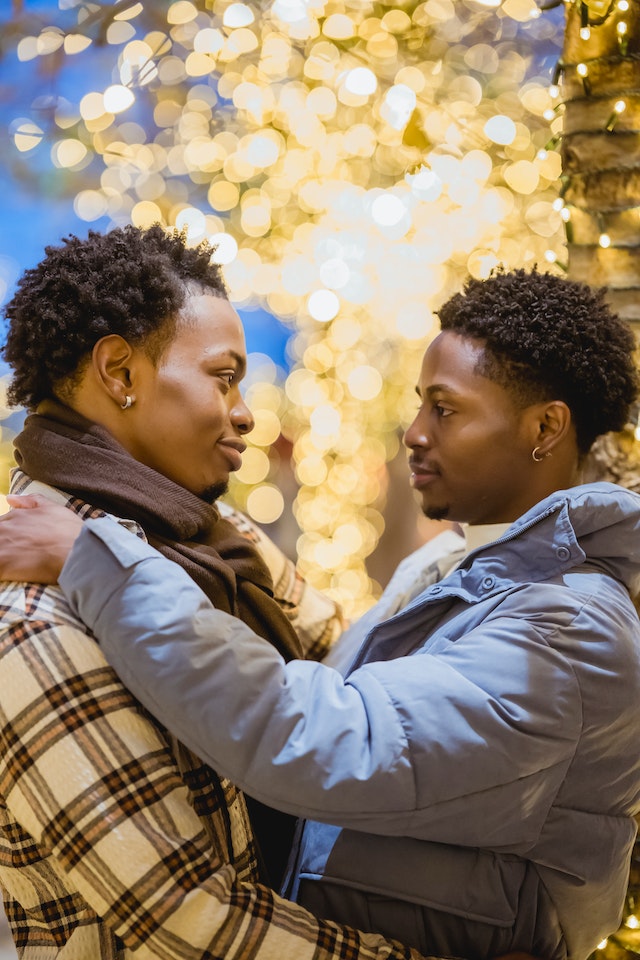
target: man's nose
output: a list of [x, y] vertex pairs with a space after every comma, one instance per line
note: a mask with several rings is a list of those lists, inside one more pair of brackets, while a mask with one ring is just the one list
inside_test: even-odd
[[232, 423], [241, 434], [246, 434], [253, 430], [255, 423], [253, 415], [241, 395], [239, 395], [231, 410], [230, 415]]
[[414, 419], [404, 433], [403, 442], [408, 449], [413, 449], [417, 447], [427, 447], [431, 445], [426, 431], [426, 427], [423, 416], [419, 413]]

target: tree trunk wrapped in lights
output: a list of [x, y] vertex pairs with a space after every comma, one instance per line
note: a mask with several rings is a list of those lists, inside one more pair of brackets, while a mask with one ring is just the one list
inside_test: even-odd
[[617, 2], [574, 2], [568, 9], [564, 51], [561, 63], [561, 91], [565, 109], [562, 148], [564, 187], [563, 196], [570, 214], [567, 231], [569, 273], [574, 279], [607, 286], [609, 303], [619, 314], [640, 327], [640, 3], [636, 0]]

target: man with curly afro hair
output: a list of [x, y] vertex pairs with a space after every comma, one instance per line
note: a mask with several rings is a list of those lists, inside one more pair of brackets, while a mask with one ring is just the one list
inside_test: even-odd
[[[315, 914], [394, 936], [428, 954], [482, 959], [520, 949], [550, 960], [584, 960], [620, 922], [640, 802], [640, 625], [630, 594], [640, 575], [640, 497], [611, 483], [580, 483], [580, 467], [596, 435], [625, 426], [638, 388], [632, 331], [608, 309], [601, 294], [555, 275], [517, 270], [470, 282], [440, 309], [442, 330], [426, 350], [416, 389], [420, 406], [405, 435], [412, 485], [427, 516], [464, 525], [464, 539], [449, 528], [402, 564], [377, 605], [340, 640], [325, 662], [289, 661], [245, 625], [216, 609], [181, 570], [105, 518], [85, 522], [70, 551], [49, 533], [31, 537], [73, 607], [99, 638], [108, 659], [147, 708], [187, 745], [262, 802], [304, 818], [285, 891]], [[2, 549], [0, 568], [14, 570]]]
[[69, 396], [96, 343], [104, 336], [118, 334], [133, 343], [143, 343], [150, 358], [157, 360], [175, 332], [178, 313], [184, 304], [190, 284], [226, 301], [227, 293], [219, 268], [211, 259], [211, 251], [204, 247], [187, 247], [180, 233], [169, 234], [158, 225], [144, 231], [128, 226], [106, 234], [90, 231], [86, 240], [72, 236], [64, 239], [62, 246], [46, 248], [44, 259], [20, 278], [15, 295], [5, 308], [8, 330], [3, 354], [14, 372], [8, 394], [9, 402], [34, 410], [41, 401], [63, 394]]
[[516, 270], [510, 273], [497, 272], [488, 281], [469, 279], [463, 292], [452, 297], [438, 312], [442, 330], [483, 341], [485, 349], [478, 372], [507, 388], [524, 406], [551, 395], [564, 401], [571, 410], [580, 454], [586, 454], [597, 437], [607, 432], [621, 430], [628, 421], [630, 407], [637, 395], [638, 381], [634, 358], [636, 352], [634, 337], [628, 325], [612, 314], [604, 299], [604, 290], [592, 291], [584, 285], [546, 273]]

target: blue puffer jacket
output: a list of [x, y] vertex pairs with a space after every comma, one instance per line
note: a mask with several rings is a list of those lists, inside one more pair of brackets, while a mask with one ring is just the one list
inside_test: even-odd
[[325, 665], [307, 662], [283, 663], [274, 650], [236, 620], [212, 609], [187, 576], [108, 520], [88, 521], [60, 582], [83, 619], [96, 633], [127, 686], [191, 748], [261, 801], [308, 818], [299, 853], [297, 878], [304, 903], [357, 925], [377, 927], [432, 953], [477, 957], [519, 947], [549, 958], [583, 959], [619, 922], [640, 801], [640, 625], [629, 595], [640, 575], [640, 496], [603, 482], [555, 493], [519, 519], [500, 540], [472, 552], [449, 577], [425, 590], [406, 609], [371, 632], [346, 679]]

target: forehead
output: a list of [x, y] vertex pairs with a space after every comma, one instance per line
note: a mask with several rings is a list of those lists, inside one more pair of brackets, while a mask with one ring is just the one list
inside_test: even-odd
[[481, 341], [447, 331], [439, 334], [426, 350], [422, 365], [420, 387], [424, 390], [436, 384], [445, 384], [458, 387], [464, 384], [482, 387], [481, 381], [487, 383], [491, 382], [476, 371], [484, 356], [484, 347]]
[[217, 355], [229, 353], [237, 355], [246, 360], [246, 349], [244, 331], [240, 318], [227, 299], [208, 294], [188, 295], [178, 315], [175, 335], [170, 348], [174, 351], [191, 350], [206, 354]]
[[513, 392], [503, 385], [480, 372], [484, 368], [485, 350], [483, 342], [477, 339], [463, 336], [446, 330], [436, 338], [426, 351], [423, 363], [418, 391], [423, 398], [447, 398], [455, 402], [460, 409], [464, 409], [476, 416], [496, 415], [511, 417], [520, 407]]

